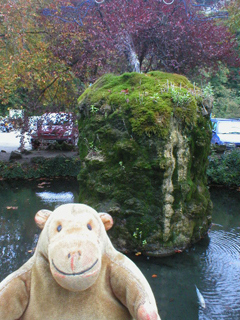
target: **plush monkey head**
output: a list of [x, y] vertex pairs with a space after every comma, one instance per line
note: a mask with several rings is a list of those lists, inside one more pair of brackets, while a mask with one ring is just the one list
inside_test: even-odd
[[93, 285], [97, 279], [101, 269], [102, 257], [106, 245], [109, 245], [109, 240], [105, 230], [111, 229], [113, 222], [112, 217], [106, 213], [98, 213], [92, 208], [86, 205], [80, 204], [64, 204], [53, 211], [45, 210], [40, 210], [35, 217], [36, 224], [42, 229], [38, 244], [38, 253], [42, 254], [49, 262], [50, 270], [53, 277], [59, 285], [68, 290], [73, 291], [82, 291], [87, 289]]

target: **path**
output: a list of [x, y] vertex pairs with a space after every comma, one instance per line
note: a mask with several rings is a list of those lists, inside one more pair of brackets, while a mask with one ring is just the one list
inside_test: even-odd
[[[13, 130], [15, 131], [7, 132], [0, 132], [0, 151], [4, 150], [5, 151], [9, 153], [13, 151], [17, 151], [20, 146], [20, 131], [18, 130]], [[25, 149], [27, 150], [31, 150], [31, 145], [29, 142], [29, 138], [26, 134], [25, 139]]]
[[[4, 132], [0, 132], [0, 161], [9, 161], [9, 158], [12, 151], [19, 151], [18, 149], [20, 146], [20, 131], [13, 131], [8, 133]], [[39, 157], [39, 156], [48, 158], [55, 157], [58, 155], [62, 155], [68, 157], [73, 157], [78, 155], [78, 151], [66, 151], [36, 150], [32, 150], [31, 145], [29, 142], [29, 138], [26, 134], [24, 149], [30, 151], [29, 154], [22, 154], [22, 159], [18, 160], [18, 162], [26, 162], [31, 161], [31, 158], [35, 157]]]

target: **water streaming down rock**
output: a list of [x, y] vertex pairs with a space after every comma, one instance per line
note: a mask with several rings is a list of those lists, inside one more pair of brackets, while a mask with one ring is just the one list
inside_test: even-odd
[[120, 43], [118, 46], [119, 51], [124, 53], [129, 64], [129, 66], [131, 70], [131, 72], [140, 72], [140, 63], [134, 47], [134, 44], [131, 35], [127, 33], [126, 33], [122, 35]]
[[130, 62], [133, 67], [133, 70], [131, 71], [136, 72], [140, 72], [140, 65], [139, 60], [135, 51], [131, 48], [130, 53]]
[[125, 251], [140, 251], [150, 255], [167, 255], [183, 249], [204, 236], [208, 229], [211, 221], [211, 204], [209, 192], [207, 186], [206, 170], [211, 134], [211, 129], [208, 115], [202, 111], [202, 102], [201, 95], [185, 77], [158, 72], [152, 72], [147, 74], [129, 73], [121, 76], [105, 75], [89, 88], [79, 99], [79, 110], [81, 117], [79, 124], [79, 138], [80, 156], [83, 163], [79, 176], [81, 186], [80, 195], [80, 201], [87, 201], [90, 205], [95, 206], [112, 214], [115, 220], [115, 226], [110, 234], [112, 240], [119, 249]]

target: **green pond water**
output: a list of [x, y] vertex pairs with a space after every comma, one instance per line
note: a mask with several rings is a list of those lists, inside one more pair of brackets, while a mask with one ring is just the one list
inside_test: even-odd
[[[221, 189], [210, 189], [213, 205], [213, 225], [207, 237], [186, 251], [170, 257], [160, 258], [137, 256], [130, 256], [142, 271], [150, 283], [156, 298], [160, 315], [162, 320], [220, 320], [224, 319], [233, 320], [240, 320], [240, 191]], [[40, 231], [35, 227], [34, 216], [38, 210], [43, 208], [52, 210], [60, 204], [78, 201], [79, 186], [77, 180], [53, 180], [45, 181], [8, 183], [2, 182], [0, 188], [0, 201], [1, 205], [0, 212], [0, 281], [23, 264], [32, 254], [32, 250], [36, 245]], [[200, 306], [195, 285], [199, 289], [205, 301], [206, 308]]]

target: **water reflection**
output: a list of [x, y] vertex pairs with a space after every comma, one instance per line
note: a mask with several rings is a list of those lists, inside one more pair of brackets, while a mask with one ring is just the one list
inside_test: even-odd
[[[239, 192], [212, 189], [211, 194], [214, 206], [213, 217], [213, 226], [207, 237], [185, 252], [173, 256], [160, 259], [137, 256], [131, 257], [137, 264], [145, 275], [154, 291], [162, 320], [235, 320], [240, 319], [240, 288], [239, 284], [240, 270], [240, 201]], [[0, 214], [0, 252], [1, 256], [0, 265], [1, 272], [0, 280], [24, 263], [32, 254], [31, 250], [36, 246], [39, 232], [34, 223], [34, 215], [41, 208], [52, 210], [58, 205], [67, 202], [77, 202], [79, 189], [76, 180], [63, 181], [59, 180], [46, 183], [35, 183], [4, 185], [0, 185], [0, 199], [1, 203]], [[199, 288], [206, 302], [206, 308], [202, 308], [198, 302], [195, 285]]]
[[74, 196], [72, 192], [63, 192], [57, 193], [49, 191], [46, 191], [42, 192], [36, 192], [36, 196], [40, 198], [43, 202], [44, 203], [55, 203], [59, 205], [65, 203], [70, 203], [74, 202]]

